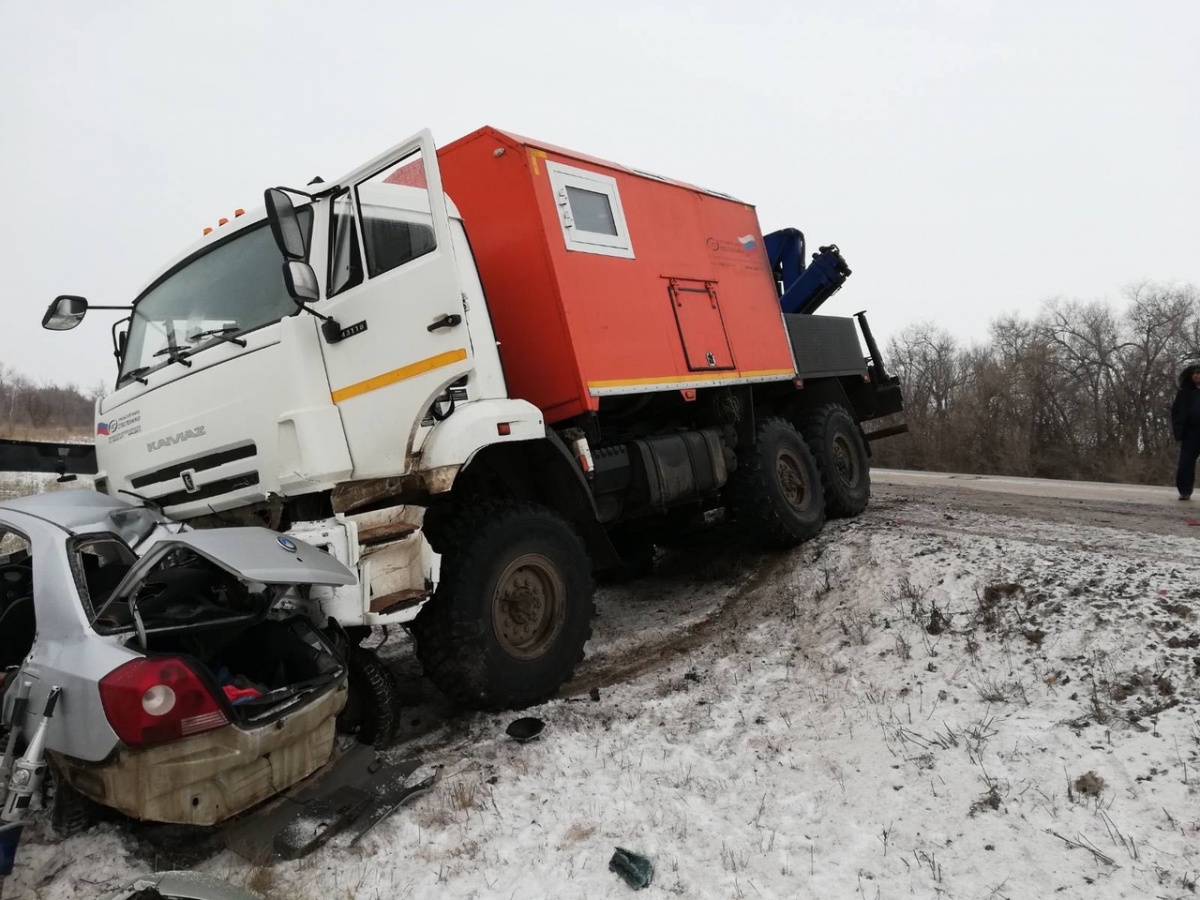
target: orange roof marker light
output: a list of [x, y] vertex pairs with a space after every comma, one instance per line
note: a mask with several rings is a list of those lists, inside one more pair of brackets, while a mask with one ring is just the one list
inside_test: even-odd
[[223, 217], [218, 220], [218, 225], [221, 226], [227, 225], [230, 219]]
[[212, 233], [214, 229], [210, 226], [209, 227], [205, 227], [203, 230], [203, 235], [207, 236], [208, 234]]
[[245, 210], [241, 208], [237, 208], [234, 212], [235, 218], [241, 216], [245, 214]]

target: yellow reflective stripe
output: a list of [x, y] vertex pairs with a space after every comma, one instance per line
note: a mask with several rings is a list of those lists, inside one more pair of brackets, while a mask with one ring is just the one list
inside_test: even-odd
[[331, 392], [333, 402], [338, 403], [347, 399], [382, 388], [425, 373], [466, 359], [468, 354], [465, 348], [445, 352]]
[[793, 369], [773, 369], [769, 370], [745, 371], [721, 371], [697, 372], [686, 375], [678, 375], [650, 378], [593, 381], [588, 383], [589, 388], [593, 389], [660, 384], [676, 384], [691, 381], [704, 381], [790, 375], [796, 374]]

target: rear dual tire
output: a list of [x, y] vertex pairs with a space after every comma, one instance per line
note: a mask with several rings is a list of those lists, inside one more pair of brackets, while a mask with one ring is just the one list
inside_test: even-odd
[[791, 423], [780, 417], [767, 417], [759, 422], [754, 443], [739, 452], [737, 467], [731, 475], [725, 489], [727, 506], [738, 528], [752, 542], [771, 549], [787, 549], [810, 539], [819, 533], [825, 522], [825, 503], [820, 471], [809, 447]]
[[858, 424], [846, 407], [840, 404], [831, 403], [806, 412], [799, 419], [798, 427], [818, 466], [827, 515], [832, 518], [852, 517], [864, 512], [870, 497], [870, 471], [865, 442]]

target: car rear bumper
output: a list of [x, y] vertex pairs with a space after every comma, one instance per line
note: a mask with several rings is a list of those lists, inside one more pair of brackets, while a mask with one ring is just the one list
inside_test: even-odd
[[291, 787], [326, 763], [332, 754], [336, 717], [348, 698], [345, 677], [302, 709], [266, 725], [246, 730], [231, 725], [179, 741], [143, 750], [120, 749], [109, 762], [99, 765], [82, 764], [68, 759], [59, 759], [59, 768], [73, 787], [91, 799], [136, 819], [195, 825], [214, 825]]

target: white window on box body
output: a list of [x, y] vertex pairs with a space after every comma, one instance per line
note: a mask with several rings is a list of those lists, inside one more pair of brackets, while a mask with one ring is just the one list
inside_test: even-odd
[[634, 259], [634, 253], [616, 182], [613, 177], [547, 160], [546, 165], [567, 250]]

